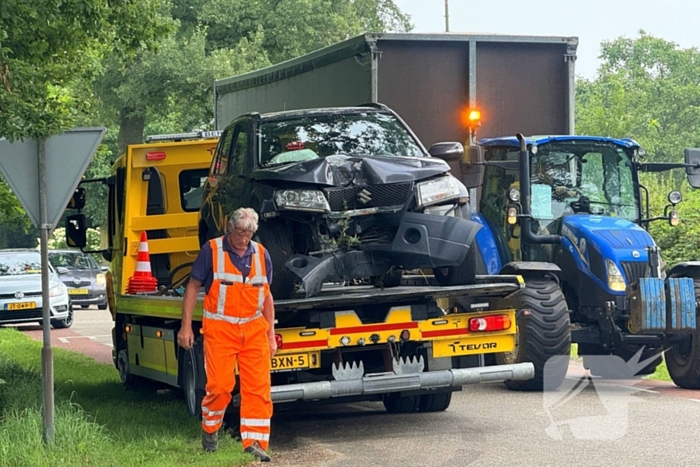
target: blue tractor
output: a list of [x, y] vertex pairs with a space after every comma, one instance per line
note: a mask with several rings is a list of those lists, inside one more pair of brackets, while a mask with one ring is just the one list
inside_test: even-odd
[[[639, 174], [685, 168], [692, 186], [700, 187], [700, 150], [686, 150], [686, 163], [643, 163], [644, 150], [635, 140], [588, 136], [519, 136], [489, 138], [467, 148], [461, 169], [465, 179], [478, 180], [478, 208], [472, 218], [483, 226], [476, 237], [480, 255], [477, 274], [522, 274], [526, 287], [508, 302], [518, 310], [519, 337], [518, 348], [511, 354], [497, 354], [492, 357], [499, 362], [532, 361], [536, 368], [536, 378], [528, 382], [513, 382], [509, 387], [521, 390], [539, 390], [560, 385], [568, 358], [569, 344], [563, 326], [570, 327], [570, 343], [576, 343], [585, 365], [594, 375], [616, 376], [598, 363], [612, 360], [590, 356], [613, 355], [641, 364], [634, 372], [638, 375], [652, 373], [661, 360], [664, 349], [669, 373], [676, 385], [685, 388], [700, 388], [700, 335], [697, 331], [697, 303], [700, 298], [700, 263], [682, 263], [665, 272], [659, 249], [648, 231], [649, 222], [664, 220], [673, 226], [680, 222], [676, 206], [681, 200], [681, 193], [672, 191], [663, 215], [649, 217], [649, 191], [640, 183]], [[546, 362], [559, 359], [559, 375], [547, 382]]]

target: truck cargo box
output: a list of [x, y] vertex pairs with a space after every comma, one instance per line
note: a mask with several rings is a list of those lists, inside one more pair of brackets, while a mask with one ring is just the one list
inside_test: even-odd
[[247, 112], [267, 112], [319, 107], [346, 106], [379, 101], [398, 112], [427, 147], [440, 141], [468, 141], [468, 131], [463, 121], [465, 111], [476, 108], [482, 112], [482, 126], [478, 131], [478, 138], [515, 134], [574, 134], [574, 68], [578, 38], [574, 37], [449, 34], [365, 34], [273, 66], [214, 82], [216, 129], [222, 129], [238, 116]]

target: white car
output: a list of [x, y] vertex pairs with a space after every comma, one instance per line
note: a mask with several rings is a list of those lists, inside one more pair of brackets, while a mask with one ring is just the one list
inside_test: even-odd
[[[0, 324], [10, 324], [30, 322], [42, 322], [42, 300], [41, 261], [40, 252], [35, 249], [8, 249], [0, 251]], [[51, 324], [54, 328], [69, 328], [73, 322], [73, 311], [67, 288], [59, 278], [59, 273], [68, 271], [56, 271], [49, 263], [49, 301]]]

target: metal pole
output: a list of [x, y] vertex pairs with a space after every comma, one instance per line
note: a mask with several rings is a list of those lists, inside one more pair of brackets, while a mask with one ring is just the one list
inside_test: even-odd
[[53, 384], [54, 380], [53, 371], [53, 362], [50, 333], [49, 286], [48, 238], [51, 227], [48, 223], [46, 181], [46, 164], [45, 141], [42, 137], [37, 140], [38, 151], [39, 196], [40, 212], [40, 246], [42, 281], [42, 325], [43, 329], [42, 368], [43, 414], [43, 438], [45, 445], [53, 442], [55, 429], [54, 422], [55, 413]]
[[449, 0], [445, 0], [445, 24], [446, 32], [449, 32], [449, 9], [448, 4]]

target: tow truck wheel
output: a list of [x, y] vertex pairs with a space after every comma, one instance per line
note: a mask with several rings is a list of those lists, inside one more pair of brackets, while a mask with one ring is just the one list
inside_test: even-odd
[[190, 415], [197, 418], [201, 417], [201, 402], [204, 396], [204, 392], [201, 388], [202, 386], [198, 380], [197, 362], [194, 348], [184, 351], [183, 370], [183, 393], [187, 410]]
[[286, 260], [294, 254], [293, 247], [289, 232], [281, 223], [273, 221], [266, 221], [260, 223], [254, 239], [255, 241], [260, 243], [267, 249], [271, 259], [274, 273], [274, 277], [271, 286], [271, 294], [277, 300], [282, 300], [291, 298], [295, 291], [297, 278], [290, 270], [285, 267]]
[[415, 412], [419, 409], [420, 396], [401, 396], [399, 392], [391, 392], [383, 395], [383, 403], [388, 413], [410, 413]]
[[[665, 354], [666, 364], [670, 377], [677, 386], [687, 389], [700, 389], [700, 332], [696, 331], [679, 343], [673, 345]], [[695, 278], [694, 283], [696, 302], [700, 301], [700, 279]]]
[[129, 388], [133, 388], [135, 385], [137, 377], [130, 373], [130, 366], [128, 358], [128, 354], [126, 349], [120, 349], [117, 354], [117, 367], [121, 382], [124, 387]]
[[421, 412], [431, 412], [444, 411], [450, 406], [452, 397], [452, 392], [441, 392], [443, 393], [421, 395], [419, 399], [419, 406], [418, 410]]
[[561, 385], [567, 373], [571, 346], [570, 319], [565, 298], [560, 288], [554, 280], [540, 278], [530, 280], [526, 279], [526, 286], [504, 304], [515, 309], [518, 328], [516, 339], [516, 348], [511, 352], [496, 354], [496, 361], [500, 364], [509, 364], [531, 362], [535, 368], [534, 379], [522, 381], [506, 381], [505, 385], [511, 390], [528, 391], [554, 390]]

